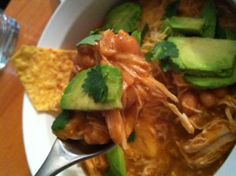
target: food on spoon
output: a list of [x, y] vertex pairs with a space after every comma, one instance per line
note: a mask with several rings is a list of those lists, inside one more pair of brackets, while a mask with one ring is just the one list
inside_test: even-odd
[[110, 142], [110, 138], [108, 130], [105, 124], [105, 120], [101, 120], [104, 119], [101, 115], [93, 113], [77, 112], [70, 111], [66, 110], [63, 110], [56, 118], [53, 123], [51, 128], [54, 134], [59, 138], [63, 140], [71, 139], [74, 140], [82, 140], [86, 142], [88, 144], [106, 144], [106, 143]]
[[16, 53], [12, 58], [13, 65], [16, 69], [18, 75], [34, 107], [39, 111], [60, 111], [60, 101], [65, 89], [73, 75], [74, 67], [73, 61], [76, 56], [76, 50], [64, 50], [48, 49], [40, 48], [33, 46], [22, 46]]
[[102, 65], [82, 71], [76, 75], [65, 90], [64, 94], [61, 100], [61, 109], [80, 110], [86, 111], [97, 110], [107, 110], [114, 109], [118, 108], [118, 109], [122, 108], [121, 98], [122, 94], [122, 79], [120, 70], [114, 67]]

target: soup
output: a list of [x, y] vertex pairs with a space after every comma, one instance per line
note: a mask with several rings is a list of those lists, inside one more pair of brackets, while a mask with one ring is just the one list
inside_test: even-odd
[[[100, 80], [99, 85], [95, 81], [92, 87], [87, 86], [87, 90], [94, 99], [93, 109], [87, 109], [82, 105], [77, 105], [81, 107], [70, 113], [70, 123], [62, 130], [53, 132], [61, 139], [82, 140], [88, 144], [105, 144], [112, 141], [122, 148], [125, 171], [119, 171], [119, 164], [112, 167], [110, 157], [105, 155], [90, 159], [82, 163], [88, 175], [137, 175], [148, 176], [213, 175], [226, 158], [236, 141], [236, 129], [235, 112], [236, 108], [235, 89], [233, 75], [235, 55], [228, 56], [227, 53], [235, 53], [236, 48], [235, 42], [232, 38], [236, 30], [235, 14], [230, 5], [222, 1], [216, 1], [217, 14], [213, 9], [214, 1], [202, 1], [184, 0], [180, 1], [142, 0], [144, 1], [127, 3], [114, 8], [107, 16], [105, 22], [110, 23], [91, 33], [93, 44], [91, 38], [78, 44], [78, 53], [76, 61], [77, 75], [88, 69], [96, 75], [92, 80]], [[121, 104], [112, 104], [113, 109], [103, 106], [98, 106], [96, 101], [103, 103], [102, 97], [107, 93], [102, 80], [102, 74], [99, 78], [100, 65], [104, 65], [119, 68], [122, 80], [121, 89]], [[208, 57], [212, 54], [215, 60], [226, 57], [228, 65], [218, 65], [216, 69], [206, 65], [200, 67], [201, 63], [194, 65], [189, 57]], [[65, 109], [71, 109], [67, 99], [62, 99]], [[174, 58], [191, 63], [184, 66]], [[120, 30], [121, 25], [126, 21], [131, 23]], [[115, 99], [120, 96], [117, 86], [117, 92], [113, 94]], [[129, 22], [134, 19], [140, 19], [138, 24]], [[111, 77], [111, 84], [115, 84], [116, 78]], [[92, 92], [95, 86], [99, 87], [98, 91]], [[118, 168], [118, 173], [114, 173], [114, 167]], [[132, 12], [123, 11], [122, 8], [126, 8]], [[74, 84], [66, 92], [73, 90]], [[217, 49], [223, 52], [214, 54]], [[123, 159], [112, 158], [118, 162]], [[110, 71], [107, 77], [115, 72]], [[124, 17], [117, 19], [116, 15]], [[190, 54], [185, 57], [186, 52]], [[215, 36], [211, 36], [213, 31]], [[225, 55], [224, 50], [228, 51]]]

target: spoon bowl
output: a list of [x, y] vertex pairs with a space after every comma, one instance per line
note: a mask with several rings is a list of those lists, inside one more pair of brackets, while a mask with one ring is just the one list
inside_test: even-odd
[[81, 141], [70, 140], [62, 141], [58, 139], [56, 139], [46, 159], [35, 175], [36, 176], [53, 176], [57, 174], [67, 168], [79, 162], [96, 156], [104, 153], [113, 148], [115, 145], [114, 143], [110, 143], [102, 145], [89, 145]]

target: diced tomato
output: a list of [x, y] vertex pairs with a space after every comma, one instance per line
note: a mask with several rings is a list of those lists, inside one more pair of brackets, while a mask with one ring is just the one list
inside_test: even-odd
[[114, 33], [110, 30], [108, 30], [104, 32], [102, 40], [99, 42], [100, 46], [100, 50], [105, 56], [110, 57], [108, 56], [113, 56], [118, 53], [135, 54], [133, 55], [143, 56], [139, 45], [135, 38], [126, 33], [122, 31], [121, 31], [117, 34]]

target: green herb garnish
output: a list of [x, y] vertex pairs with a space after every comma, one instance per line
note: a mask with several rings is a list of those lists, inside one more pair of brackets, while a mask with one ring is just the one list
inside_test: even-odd
[[54, 121], [51, 127], [54, 132], [58, 131], [63, 130], [70, 120], [70, 113], [71, 115], [70, 111], [69, 111], [63, 110], [65, 111], [62, 111]]
[[92, 33], [94, 34], [90, 35], [87, 37], [83, 39], [76, 45], [77, 47], [77, 48], [81, 46], [82, 45], [95, 45], [100, 39], [101, 41], [102, 35], [97, 33]]
[[128, 138], [128, 142], [130, 143], [135, 141], [137, 137], [135, 131], [133, 131]]
[[160, 60], [160, 61], [168, 59], [171, 57], [173, 58], [178, 57], [178, 50], [175, 44], [171, 42], [167, 41], [164, 41], [155, 45], [151, 52], [150, 52], [145, 55], [147, 58], [147, 60], [152, 62], [155, 61]]
[[149, 52], [145, 54], [145, 57], [148, 62], [155, 62], [159, 60], [161, 64], [163, 71], [167, 71], [170, 70], [171, 66], [170, 58], [174, 58], [178, 57], [179, 53], [179, 52], [175, 44], [169, 41], [163, 41], [163, 42], [156, 44], [153, 49]]
[[95, 102], [105, 102], [108, 94], [108, 88], [106, 84], [106, 76], [103, 75], [100, 66], [97, 66], [93, 68], [87, 73], [87, 78], [86, 78], [84, 83], [82, 86], [84, 92], [88, 93], [89, 96], [93, 98]]
[[148, 31], [149, 30], [149, 26], [146, 24], [142, 30], [143, 31], [139, 31], [137, 30], [131, 33], [131, 37], [132, 35], [137, 41], [140, 45], [142, 44], [144, 37]]
[[141, 32], [139, 31], [136, 31], [132, 32], [131, 36], [132, 36], [136, 39], [139, 44], [141, 44], [142, 39]]

